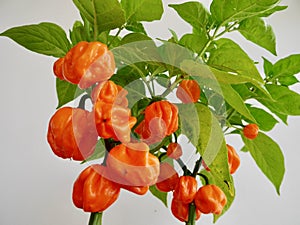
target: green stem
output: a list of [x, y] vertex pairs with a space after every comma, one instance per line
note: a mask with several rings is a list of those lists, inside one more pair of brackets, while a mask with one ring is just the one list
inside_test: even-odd
[[197, 177], [195, 176], [197, 175], [199, 170], [201, 166], [202, 161], [202, 157], [200, 157], [200, 159], [196, 161], [194, 169], [192, 175], [193, 177]]
[[94, 212], [90, 214], [90, 217], [88, 225], [102, 225], [102, 219], [103, 213], [101, 212]]
[[160, 97], [164, 98], [174, 90], [172, 89], [175, 89], [179, 83], [183, 80], [181, 77], [179, 77], [174, 81], [175, 82], [171, 84], [164, 92], [164, 93], [161, 94]]
[[119, 28], [119, 29], [112, 39], [107, 45], [109, 48], [110, 46], [119, 35], [124, 28], [123, 26]]
[[189, 217], [187, 223], [186, 221], [186, 225], [195, 225], [196, 223], [196, 208], [194, 203], [191, 203], [189, 206]]

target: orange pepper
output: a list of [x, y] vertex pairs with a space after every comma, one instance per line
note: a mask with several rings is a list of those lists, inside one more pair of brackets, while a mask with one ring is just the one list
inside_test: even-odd
[[217, 186], [215, 185], [210, 184], [208, 185], [202, 186], [197, 192], [194, 201], [196, 206], [202, 213], [207, 214], [212, 213], [217, 215], [221, 214], [223, 209], [227, 202], [227, 200], [226, 196], [222, 190]]
[[[179, 220], [182, 222], [187, 222], [189, 218], [189, 204], [186, 204], [182, 202], [175, 198], [173, 198], [171, 204], [171, 211], [174, 216]], [[196, 208], [196, 220], [198, 220], [200, 218], [201, 214], [200, 210]]]
[[240, 158], [239, 156], [233, 147], [227, 144], [226, 147], [227, 145], [228, 153], [228, 161], [230, 174], [234, 174], [240, 165]]
[[259, 127], [255, 124], [250, 124], [246, 125], [243, 129], [243, 133], [245, 137], [252, 140], [256, 138], [259, 132]]
[[120, 186], [112, 181], [108, 179], [106, 174], [107, 172], [105, 167], [100, 165], [92, 165], [83, 170], [75, 182], [73, 186], [72, 200], [75, 206], [82, 209], [87, 212], [102, 212], [114, 203], [117, 199], [119, 195], [120, 191]]
[[170, 143], [167, 148], [167, 156], [173, 159], [179, 159], [182, 155], [182, 149], [180, 144], [176, 143]]
[[88, 157], [93, 153], [98, 138], [97, 131], [94, 129], [90, 119], [90, 112], [79, 108], [63, 107], [56, 111], [54, 115], [50, 119], [48, 128], [47, 137], [48, 142], [54, 153], [58, 156], [62, 158], [71, 158], [74, 160], [83, 160]]
[[162, 162], [160, 165], [160, 171], [156, 185], [156, 188], [159, 190], [163, 192], [167, 192], [172, 191], [174, 190], [179, 180], [179, 176], [177, 172], [175, 170], [170, 164], [166, 162]]
[[159, 172], [159, 162], [158, 158], [149, 152], [149, 147], [145, 143], [139, 142], [141, 143], [133, 143], [121, 144], [116, 146], [109, 151], [106, 162], [107, 166], [110, 170], [112, 176], [111, 179], [120, 184], [130, 186], [149, 186], [155, 184], [158, 178]]
[[201, 91], [201, 90], [196, 80], [182, 80], [178, 87], [176, 92], [176, 96], [184, 103], [193, 103], [197, 102], [200, 97]]
[[192, 202], [197, 192], [197, 181], [194, 177], [190, 176], [181, 176], [179, 179], [179, 181], [175, 188], [173, 195], [176, 199], [186, 204], [188, 204]]

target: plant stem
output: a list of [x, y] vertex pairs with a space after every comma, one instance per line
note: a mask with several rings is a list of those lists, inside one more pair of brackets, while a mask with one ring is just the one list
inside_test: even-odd
[[177, 87], [177, 85], [184, 79], [180, 78], [178, 78], [174, 81], [175, 82], [171, 84], [164, 92], [164, 93], [161, 94], [160, 97], [164, 98], [173, 91], [173, 89]]
[[196, 208], [194, 203], [191, 203], [189, 206], [189, 213], [188, 222], [187, 220], [186, 225], [195, 225], [196, 223]]
[[88, 225], [102, 225], [102, 217], [103, 213], [101, 212], [94, 212], [90, 214], [90, 217]]

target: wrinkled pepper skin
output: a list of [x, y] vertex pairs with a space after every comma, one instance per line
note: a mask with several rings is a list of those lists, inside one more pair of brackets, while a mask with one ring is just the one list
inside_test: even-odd
[[217, 215], [221, 214], [223, 209], [227, 202], [227, 199], [225, 194], [224, 193], [218, 186], [210, 184], [211, 185], [206, 185], [201, 187], [197, 192], [194, 201], [196, 206], [203, 214], [207, 214], [212, 213]]
[[175, 169], [168, 163], [166, 162], [162, 162], [160, 165], [160, 171], [156, 185], [156, 188], [161, 191], [164, 192], [169, 192], [174, 190], [176, 186], [179, 181], [179, 176]]
[[245, 137], [251, 140], [255, 139], [257, 136], [259, 132], [259, 128], [258, 125], [254, 124], [250, 124], [246, 125], [243, 129], [243, 133]]
[[235, 150], [232, 146], [227, 144], [226, 147], [227, 145], [228, 153], [228, 161], [230, 174], [234, 174], [236, 172], [240, 165], [240, 158], [236, 151]]
[[173, 193], [174, 198], [186, 204], [187, 204], [191, 203], [194, 199], [197, 192], [197, 181], [194, 177], [190, 176], [181, 176], [179, 179], [179, 181]]
[[201, 91], [201, 90], [196, 80], [182, 80], [179, 85], [176, 92], [176, 96], [183, 102], [181, 103], [193, 103], [197, 102], [200, 97]]
[[[189, 213], [189, 204], [186, 204], [174, 198], [173, 197], [171, 204], [171, 211], [174, 216], [180, 221], [182, 222], [186, 222], [188, 221]], [[201, 214], [200, 210], [196, 208], [196, 220], [198, 220], [200, 218]]]
[[136, 118], [131, 116], [131, 112], [130, 109], [117, 105], [109, 104], [102, 101], [97, 101], [94, 106], [93, 110], [95, 123], [97, 131], [99, 136], [106, 139], [108, 138], [112, 138], [117, 141], [122, 141], [120, 142], [126, 143], [130, 142], [131, 136], [130, 138], [131, 129], [136, 122]]
[[63, 107], [56, 111], [49, 121], [47, 136], [48, 143], [55, 154], [56, 155], [62, 158], [71, 158], [74, 160], [83, 160], [88, 157], [93, 153], [98, 137], [97, 133], [93, 125], [90, 120], [90, 112], [79, 108]]
[[100, 165], [92, 165], [85, 169], [81, 173], [75, 182], [73, 186], [73, 190], [72, 197], [73, 202], [76, 207], [81, 208], [86, 212], [102, 212], [114, 203], [117, 199], [119, 195], [120, 191], [120, 186], [112, 181], [106, 178], [106, 172], [107, 172], [105, 167]]
[[149, 190], [149, 186], [134, 186], [120, 185], [121, 187], [122, 188], [126, 190], [136, 194], [139, 195], [145, 195], [148, 191]]
[[146, 107], [144, 112], [145, 118], [134, 131], [140, 135], [141, 135], [142, 140], [148, 144], [152, 144], [160, 141], [165, 137], [175, 132], [178, 128], [178, 111], [177, 107], [173, 104], [165, 100], [161, 100], [163, 101], [158, 101], [153, 103]]
[[109, 151], [106, 162], [107, 166], [110, 170], [111, 174], [111, 178], [113, 181], [123, 185], [132, 186], [150, 186], [156, 183], [159, 175], [159, 162], [158, 158], [149, 152], [149, 147], [144, 143], [129, 143], [125, 144], [121, 144], [116, 146]]
[[176, 160], [180, 158], [182, 155], [183, 154], [181, 145], [178, 143], [170, 143], [167, 148], [167, 152], [166, 152], [168, 157], [169, 157]]
[[72, 48], [68, 52], [63, 59], [58, 59], [54, 64], [54, 74], [59, 78], [67, 81], [73, 84], [78, 84], [79, 88], [85, 89], [98, 82], [101, 82], [107, 80], [114, 74], [115, 68], [115, 64], [114, 57], [111, 51], [109, 51], [106, 45], [100, 42], [91, 42], [81, 41]]

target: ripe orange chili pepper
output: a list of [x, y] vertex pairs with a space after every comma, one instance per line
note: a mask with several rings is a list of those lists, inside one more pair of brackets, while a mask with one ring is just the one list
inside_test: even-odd
[[[58, 61], [61, 60], [61, 62], [59, 62], [55, 65], [54, 72], [57, 77], [62, 78], [67, 81], [74, 84], [78, 84], [79, 88], [83, 89], [87, 88], [96, 83], [104, 81], [109, 79], [113, 74], [115, 70], [115, 64], [114, 57], [111, 51], [109, 51], [106, 45], [100, 42], [90, 42], [82, 41], [77, 44], [65, 55], [64, 60], [58, 59]], [[62, 62], [62, 67], [58, 65]]]
[[201, 90], [196, 80], [182, 80], [178, 87], [176, 92], [176, 96], [184, 103], [192, 103], [197, 102], [200, 97], [201, 91]]
[[182, 149], [180, 144], [176, 143], [170, 143], [167, 148], [167, 156], [173, 159], [179, 159], [182, 155]]
[[191, 203], [194, 199], [197, 192], [197, 181], [194, 177], [190, 176], [181, 176], [179, 179], [179, 181], [175, 188], [173, 195], [176, 199], [186, 204], [187, 204]]
[[257, 136], [259, 131], [259, 127], [255, 124], [250, 124], [246, 125], [243, 129], [243, 133], [245, 137], [252, 140], [256, 138]]
[[79, 108], [63, 107], [56, 111], [54, 115], [50, 119], [48, 128], [47, 139], [54, 153], [58, 156], [62, 158], [71, 158], [74, 160], [83, 160], [92, 154], [96, 145], [98, 137], [97, 133], [92, 124], [90, 120], [90, 112]]
[[238, 168], [240, 165], [240, 158], [239, 156], [233, 147], [227, 144], [226, 147], [227, 145], [228, 153], [228, 161], [230, 174], [231, 174], [235, 173]]
[[75, 206], [82, 209], [87, 212], [102, 212], [114, 203], [117, 199], [119, 195], [120, 191], [120, 186], [112, 181], [108, 179], [106, 174], [107, 172], [105, 167], [100, 165], [92, 165], [83, 170], [75, 182], [73, 186], [72, 200]]
[[113, 81], [108, 80], [98, 84], [92, 91], [91, 96], [93, 102], [102, 101], [113, 104], [118, 105], [125, 107], [128, 107], [128, 101], [126, 97], [128, 93], [127, 91], [120, 86], [115, 84]]
[[[175, 198], [173, 198], [171, 204], [171, 211], [174, 216], [179, 220], [182, 222], [187, 222], [189, 218], [189, 204], [186, 204], [180, 201]], [[198, 220], [200, 218], [201, 214], [200, 210], [196, 208], [196, 220]]]
[[112, 176], [111, 179], [120, 184], [130, 186], [149, 186], [155, 184], [158, 178], [159, 174], [159, 162], [158, 158], [149, 152], [149, 148], [147, 144], [140, 142], [142, 143], [133, 143], [121, 144], [116, 146], [110, 150], [106, 162], [107, 166], [110, 170]]
[[[226, 145], [228, 153], [228, 160], [229, 170], [230, 174], [234, 174], [240, 165], [240, 158], [239, 156], [233, 147], [227, 144]], [[210, 169], [202, 159], [202, 166], [206, 169], [204, 170], [210, 171]]]
[[211, 213], [216, 214], [221, 214], [223, 209], [227, 202], [227, 199], [225, 194], [224, 193], [218, 186], [210, 184], [211, 185], [205, 185], [200, 188], [199, 189], [196, 194], [194, 201], [196, 206], [202, 213], [207, 214]]
[[163, 101], [158, 101], [153, 103], [146, 107], [144, 114], [145, 114], [145, 118], [134, 131], [140, 135], [141, 135], [142, 140], [148, 144], [152, 144], [160, 141], [166, 136], [170, 135], [178, 129], [178, 111], [177, 107], [173, 104], [165, 100], [161, 100]]
[[96, 127], [99, 136], [103, 138], [112, 138], [117, 141], [120, 141], [125, 143], [130, 142], [130, 137], [131, 129], [136, 122], [136, 118], [131, 116], [131, 112], [130, 109], [117, 105], [109, 104], [102, 101], [97, 101], [94, 105], [93, 109]]
[[175, 169], [168, 163], [166, 162], [162, 162], [160, 165], [160, 171], [156, 185], [156, 188], [161, 191], [163, 192], [167, 192], [172, 191], [174, 190], [176, 186], [179, 181], [179, 176]]
[[149, 189], [149, 186], [135, 186], [121, 185], [121, 189], [122, 188], [138, 195], [142, 195], [146, 194]]

